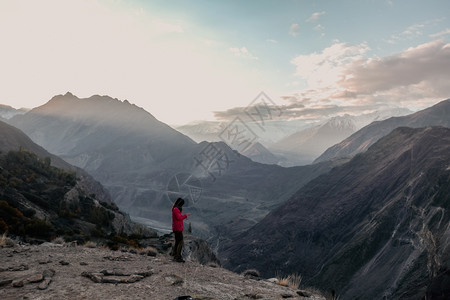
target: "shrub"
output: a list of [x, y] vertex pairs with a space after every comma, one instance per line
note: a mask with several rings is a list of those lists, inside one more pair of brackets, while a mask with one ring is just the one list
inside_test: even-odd
[[53, 239], [52, 242], [52, 243], [56, 244], [63, 245], [65, 242], [64, 238], [60, 237], [57, 237]]
[[245, 277], [256, 277], [256, 278], [260, 277], [260, 275], [259, 271], [258, 271], [254, 269], [251, 269], [247, 270], [242, 273], [244, 276]]

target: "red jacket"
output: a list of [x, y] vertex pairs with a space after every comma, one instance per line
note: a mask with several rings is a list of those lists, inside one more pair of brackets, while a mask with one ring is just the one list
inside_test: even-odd
[[180, 211], [177, 207], [176, 207], [172, 209], [172, 230], [175, 231], [183, 231], [183, 220], [187, 218], [187, 215], [182, 215]]

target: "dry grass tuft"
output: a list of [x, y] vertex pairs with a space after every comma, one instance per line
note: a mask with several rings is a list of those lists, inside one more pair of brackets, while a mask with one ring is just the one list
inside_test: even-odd
[[52, 243], [60, 245], [64, 245], [65, 243], [65, 242], [64, 238], [60, 237], [57, 237], [53, 239], [52, 242]]
[[87, 241], [84, 245], [85, 247], [90, 248], [97, 248], [98, 246], [98, 244], [92, 241]]
[[157, 249], [156, 249], [152, 247], [147, 247], [139, 251], [139, 254], [144, 255], [156, 257], [158, 253]]
[[0, 246], [2, 246], [2, 247], [6, 245], [6, 232], [5, 232], [0, 239]]
[[301, 282], [302, 278], [300, 274], [290, 274], [292, 275], [284, 276], [277, 276], [277, 279], [276, 284], [294, 289], [298, 289]]

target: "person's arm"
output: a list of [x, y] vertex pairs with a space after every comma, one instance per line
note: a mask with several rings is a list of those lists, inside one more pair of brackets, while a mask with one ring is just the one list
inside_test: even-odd
[[176, 219], [180, 221], [181, 220], [183, 220], [187, 218], [189, 214], [182, 215], [178, 208], [174, 208], [174, 215]]

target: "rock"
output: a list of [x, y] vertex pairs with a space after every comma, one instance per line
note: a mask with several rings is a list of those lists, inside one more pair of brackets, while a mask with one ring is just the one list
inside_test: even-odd
[[69, 265], [70, 263], [66, 261], [63, 260], [59, 262], [61, 265]]
[[82, 266], [86, 266], [89, 264], [85, 262], [80, 262], [80, 265]]
[[0, 271], [22, 271], [27, 270], [29, 269], [28, 265], [24, 264], [22, 264], [18, 266], [14, 266], [1, 269]]
[[24, 280], [22, 279], [19, 279], [12, 281], [12, 286], [15, 287], [23, 287], [24, 285]]
[[32, 283], [36, 283], [40, 282], [44, 280], [44, 277], [42, 273], [38, 273], [38, 274], [33, 275], [27, 279], [27, 282]]
[[184, 283], [184, 280], [180, 277], [177, 275], [172, 274], [170, 275], [165, 277], [165, 280], [171, 284], [173, 286], [180, 285]]
[[55, 271], [51, 269], [46, 269], [48, 270], [44, 270], [42, 274], [45, 279], [53, 277], [55, 273]]
[[148, 277], [154, 274], [155, 273], [151, 270], [149, 271], [139, 272], [135, 272], [134, 275], [139, 275], [144, 277]]
[[47, 289], [47, 288], [51, 282], [53, 280], [50, 278], [46, 278], [38, 287], [38, 289], [43, 290]]
[[44, 261], [46, 260], [42, 261], [39, 261], [39, 264], [44, 264], [53, 263], [51, 262], [53, 261], [49, 260]]
[[303, 290], [299, 290], [298, 292], [297, 290], [297, 294], [302, 297], [307, 297], [307, 298], [312, 296], [312, 294], [308, 292]]
[[10, 284], [14, 281], [9, 279], [7, 280], [1, 280], [0, 283], [0, 287]]
[[258, 294], [245, 294], [245, 296], [251, 299], [263, 299], [263, 296]]
[[103, 274], [99, 273], [97, 273], [83, 272], [81, 275], [90, 279], [96, 283], [101, 283], [103, 279]]
[[137, 275], [133, 275], [129, 276], [126, 280], [126, 283], [132, 283], [142, 280], [144, 277], [145, 276]]
[[112, 277], [106, 277], [108, 278], [103, 278], [101, 279], [101, 283], [111, 283], [116, 284], [121, 283], [125, 283], [125, 279], [123, 282], [122, 279], [120, 279]]
[[297, 296], [290, 294], [285, 293], [287, 294], [281, 294], [281, 297], [284, 299], [289, 298], [293, 298]]

